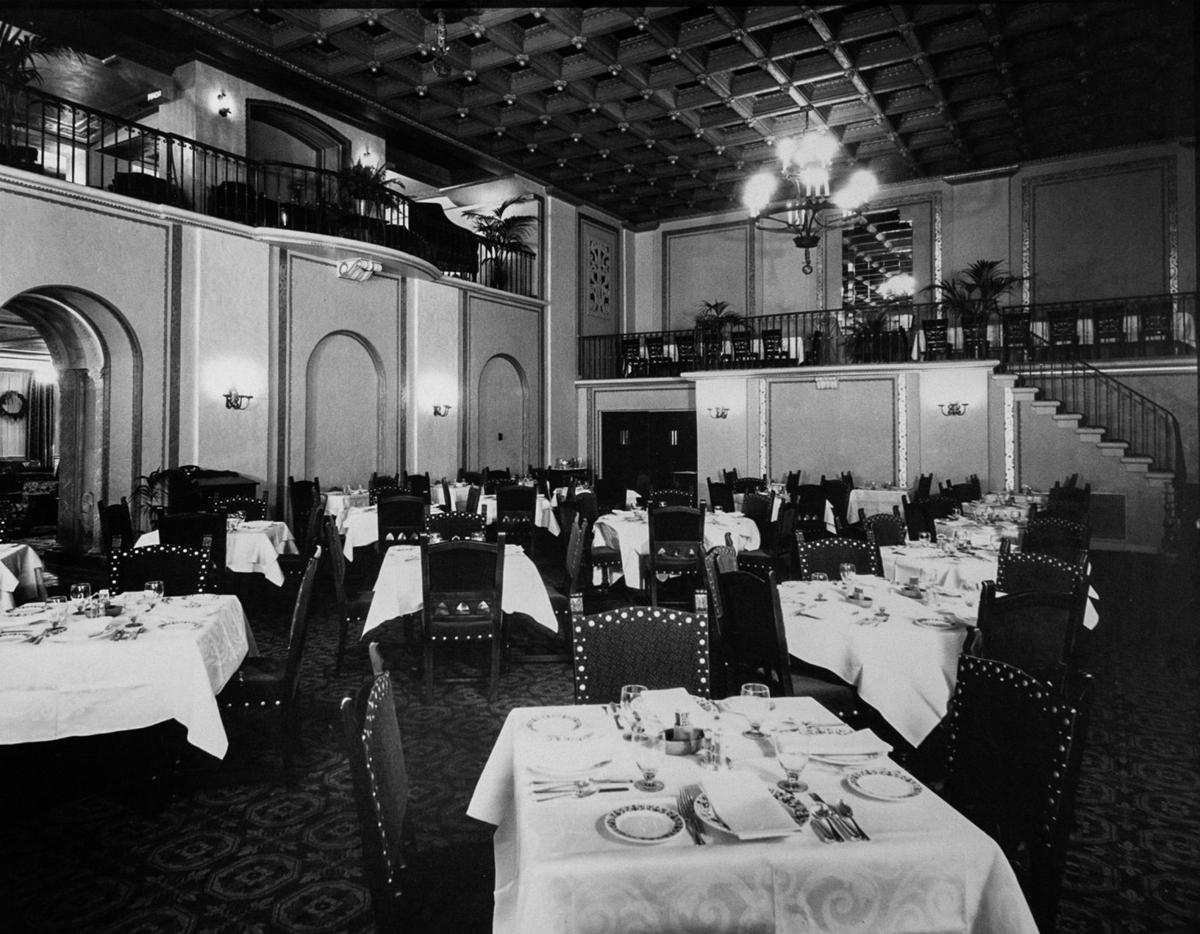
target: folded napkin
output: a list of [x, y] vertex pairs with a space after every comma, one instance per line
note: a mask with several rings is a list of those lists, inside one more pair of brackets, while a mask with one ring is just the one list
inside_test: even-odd
[[863, 729], [847, 734], [820, 733], [810, 736], [810, 755], [835, 755], [840, 756], [882, 754], [886, 754], [893, 750], [891, 746], [868, 729]]
[[518, 544], [505, 544], [505, 555], [511, 555], [524, 554], [524, 550], [522, 546]]
[[798, 827], [792, 817], [769, 792], [764, 784], [744, 772], [730, 771], [706, 775], [701, 784], [713, 810], [735, 836], [743, 841], [785, 835], [795, 831]]
[[676, 712], [681, 711], [695, 714], [701, 711], [694, 698], [683, 688], [649, 690], [644, 692], [637, 705], [642, 718], [652, 718], [661, 722], [664, 727], [674, 726]]

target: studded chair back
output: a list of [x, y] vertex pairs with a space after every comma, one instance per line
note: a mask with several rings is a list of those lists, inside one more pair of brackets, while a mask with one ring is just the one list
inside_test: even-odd
[[739, 478], [738, 472], [737, 468], [723, 469], [724, 481], [732, 487], [735, 485]]
[[[103, 554], [108, 555], [133, 547], [136, 538], [133, 532], [131, 516], [127, 499], [122, 497], [120, 503], [113, 504], [99, 503], [99, 514], [101, 534], [100, 547]], [[8, 541], [8, 530], [5, 528], [0, 531], [0, 541]]]
[[954, 807], [997, 841], [1012, 863], [1040, 930], [1053, 931], [1081, 758], [1093, 696], [1091, 675], [1085, 675], [1065, 694], [1029, 674], [1003, 662], [964, 654], [960, 656], [955, 690], [946, 722], [946, 780], [942, 794]]
[[593, 704], [619, 701], [622, 684], [639, 683], [653, 689], [683, 686], [691, 695], [711, 697], [709, 623], [706, 593], [697, 591], [695, 612], [655, 607], [635, 606], [584, 616], [581, 596], [572, 597], [572, 649], [576, 704]]
[[859, 509], [860, 522], [865, 532], [869, 535], [873, 535], [877, 546], [895, 546], [902, 545], [908, 539], [904, 520], [896, 513], [878, 513], [869, 516], [865, 515], [865, 510]]
[[644, 559], [643, 579], [647, 582], [652, 606], [658, 606], [658, 573], [691, 574], [697, 581], [703, 573], [705, 507], [702, 503], [699, 509], [683, 506], [650, 508], [648, 512], [648, 552]]
[[999, 554], [996, 583], [997, 589], [1005, 593], [1020, 593], [1030, 591], [1043, 591], [1079, 595], [1085, 592], [1086, 552], [1078, 552], [1076, 562], [1068, 562], [1049, 555], [1023, 551], [1019, 553]]
[[428, 472], [423, 473], [413, 473], [408, 475], [406, 485], [407, 495], [420, 498], [427, 507], [431, 502], [431, 484]]
[[952, 484], [951, 489], [951, 494], [960, 505], [964, 503], [975, 501], [980, 498], [976, 492], [977, 488], [977, 484], [972, 484], [969, 480], [965, 482]]
[[917, 501], [922, 501], [926, 499], [930, 496], [932, 491], [933, 476], [931, 472], [930, 474], [923, 474], [919, 476], [916, 494]]
[[177, 596], [210, 592], [212, 588], [209, 576], [211, 566], [206, 554], [200, 550], [177, 545], [159, 544], [114, 553], [110, 558], [110, 590], [114, 593], [143, 590], [146, 581], [161, 580], [164, 584], [164, 596]]
[[405, 926], [400, 904], [403, 892], [401, 881], [405, 863], [404, 850], [405, 822], [409, 793], [409, 781], [389, 673], [384, 672], [362, 687], [355, 698], [345, 697], [340, 704], [343, 733], [360, 827], [366, 878], [370, 892], [376, 929], [382, 931], [400, 931]]
[[748, 492], [743, 495], [742, 510], [743, 515], [752, 520], [758, 529], [761, 541], [766, 542], [770, 536], [770, 526], [774, 509], [774, 493], [766, 494], [766, 495], [754, 492]]
[[368, 503], [371, 505], [377, 505], [380, 499], [400, 495], [408, 495], [405, 487], [398, 484], [380, 482], [373, 486], [368, 491]]
[[345, 585], [346, 569], [346, 561], [334, 516], [327, 516], [324, 523], [325, 541], [329, 554], [335, 604], [334, 608], [339, 627], [339, 633], [335, 666], [336, 673], [340, 674], [351, 622], [361, 622], [369, 609], [370, 594], [358, 595], [351, 601]]
[[706, 478], [710, 504], [714, 510], [720, 509], [732, 513], [736, 508], [731, 487], [723, 482], [714, 481], [710, 478]]
[[925, 360], [938, 359], [946, 359], [949, 355], [948, 328], [948, 319], [934, 319], [920, 323], [924, 339], [924, 356]]
[[708, 600], [710, 637], [711, 677], [713, 696], [721, 697], [727, 694], [727, 685], [723, 638], [725, 611], [720, 589], [719, 576], [722, 572], [737, 569], [737, 554], [732, 545], [721, 545], [708, 550], [704, 558], [705, 583]]
[[902, 496], [902, 511], [909, 541], [917, 541], [922, 532], [929, 533], [930, 541], [936, 543], [937, 539], [936, 524], [932, 516], [925, 508], [925, 504], [928, 500], [910, 503], [906, 496]]
[[840, 564], [853, 563], [858, 574], [870, 574], [883, 577], [881, 556], [877, 544], [839, 537], [812, 542], [798, 541], [797, 548], [798, 563], [797, 572], [800, 580], [810, 580], [812, 572], [825, 572], [831, 580], [840, 580]]
[[479, 511], [479, 505], [482, 493], [481, 485], [477, 484], [472, 484], [468, 489], [468, 493], [466, 503], [463, 511], [470, 513], [475, 513]]
[[268, 519], [268, 500], [249, 496], [231, 496], [229, 497], [220, 497], [214, 500], [214, 511], [227, 514], [235, 512], [242, 512], [246, 521], [260, 521]]
[[424, 531], [427, 512], [427, 502], [420, 497], [402, 494], [395, 494], [380, 499], [377, 505], [378, 536], [377, 541], [377, 551], [381, 553], [393, 544], [417, 544]]
[[746, 682], [760, 682], [770, 685], [772, 696], [792, 696], [792, 685], [783, 618], [774, 574], [768, 570], [766, 578], [740, 570], [721, 574], [719, 580], [725, 612], [725, 625], [722, 632], [724, 656], [729, 674], [728, 691], [735, 692]]
[[1086, 551], [1090, 546], [1090, 527], [1083, 523], [1053, 516], [1036, 515], [1028, 520], [1022, 544], [1022, 551], [1051, 555], [1069, 563], [1074, 562], [1080, 551]]
[[491, 664], [489, 683], [489, 699], [494, 701], [498, 683], [500, 656], [502, 645], [502, 598], [506, 535], [499, 533], [496, 544], [474, 541], [454, 541], [431, 544], [423, 537], [421, 546], [423, 600], [422, 619], [423, 627], [425, 695], [427, 702], [432, 702], [434, 648], [439, 644], [474, 642], [490, 642]]
[[531, 550], [533, 543], [533, 531], [535, 524], [535, 512], [537, 501], [537, 489], [530, 485], [514, 484], [510, 483], [499, 487], [496, 492], [496, 503], [497, 513], [495, 530], [506, 535], [510, 542], [519, 545], [527, 551]]
[[825, 496], [832, 506], [835, 522], [839, 528], [843, 525], [847, 512], [849, 491], [845, 483], [841, 479], [828, 480], [822, 475], [820, 485]]
[[977, 632], [979, 637], [973, 650], [975, 654], [1010, 664], [1051, 683], [1061, 684], [1074, 680], [1078, 667], [1078, 657], [1087, 634], [1083, 626], [1084, 600], [1075, 594], [1044, 591], [1029, 591], [998, 596], [995, 582], [989, 581], [983, 585], [979, 607]]
[[443, 541], [475, 540], [480, 541], [484, 540], [486, 524], [486, 517], [477, 513], [459, 512], [448, 512], [450, 513], [430, 514], [426, 520], [426, 533], [439, 535]]
[[948, 518], [961, 506], [960, 500], [952, 493], [936, 493], [923, 500], [920, 504], [925, 513], [933, 520]]
[[458, 472], [458, 481], [469, 485], [482, 486], [484, 479], [482, 471], [472, 471], [461, 467]]
[[775, 563], [770, 556], [743, 551], [737, 555], [736, 566], [738, 570], [748, 573], [765, 580], [775, 572]]
[[387, 475], [381, 474], [373, 471], [368, 482], [368, 491], [373, 490], [377, 487], [399, 487], [401, 483], [399, 474]]
[[176, 545], [200, 550], [207, 555], [212, 565], [210, 576], [215, 582], [219, 580], [225, 569], [227, 534], [225, 513], [198, 512], [169, 514], [162, 517], [158, 526], [160, 544]]
[[695, 498], [694, 493], [681, 489], [662, 489], [652, 491], [647, 500], [647, 507], [685, 506], [690, 507], [695, 506]]

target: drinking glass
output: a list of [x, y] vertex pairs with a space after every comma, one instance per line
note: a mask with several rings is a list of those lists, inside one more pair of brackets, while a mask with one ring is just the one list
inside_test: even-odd
[[664, 783], [655, 777], [665, 761], [665, 732], [661, 723], [651, 718], [639, 723], [633, 733], [633, 750], [635, 762], [643, 777], [634, 783], [634, 787], [643, 792], [661, 792], [665, 787]]
[[761, 729], [761, 724], [768, 714], [770, 707], [770, 693], [769, 688], [766, 684], [756, 683], [747, 683], [742, 686], [741, 693], [742, 699], [740, 708], [747, 718], [750, 724], [750, 728], [742, 733], [747, 736], [760, 737], [765, 735]]
[[647, 689], [645, 685], [637, 684], [626, 684], [621, 687], [620, 700], [622, 715], [623, 730], [625, 738], [629, 738], [629, 734], [639, 719], [638, 712], [635, 708], [635, 702]]
[[816, 571], [810, 574], [810, 580], [813, 582], [828, 582], [829, 578], [827, 573]]
[[839, 575], [841, 580], [852, 586], [856, 578], [857, 569], [855, 564], [849, 562], [839, 563]]
[[60, 630], [63, 628], [65, 619], [70, 609], [68, 598], [63, 596], [52, 596], [47, 598], [47, 604], [51, 621], [51, 630]]
[[71, 602], [72, 612], [77, 615], [82, 613], [84, 605], [91, 596], [91, 588], [89, 583], [77, 583], [71, 585], [69, 593]]
[[785, 778], [777, 783], [778, 788], [790, 793], [808, 791], [807, 784], [799, 780], [799, 776], [809, 761], [810, 753], [810, 735], [805, 727], [792, 721], [786, 721], [773, 733], [772, 742], [777, 760], [785, 772]]
[[144, 593], [148, 611], [153, 609], [155, 605], [162, 600], [164, 592], [164, 582], [160, 580], [151, 580], [144, 583]]

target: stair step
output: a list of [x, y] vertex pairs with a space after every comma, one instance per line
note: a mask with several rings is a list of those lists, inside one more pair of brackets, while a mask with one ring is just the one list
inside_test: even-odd
[[1059, 427], [1077, 429], [1082, 421], [1083, 416], [1075, 413], [1055, 413], [1052, 417]]
[[1043, 414], [1054, 414], [1062, 403], [1052, 400], [1035, 400], [1030, 404], [1034, 411]]
[[1080, 426], [1075, 429], [1080, 441], [1095, 443], [1101, 441], [1105, 433], [1105, 429], [1101, 428]]
[[1039, 394], [1039, 390], [1034, 387], [1014, 387], [1012, 391], [1014, 400], [1018, 402], [1024, 401], [1028, 401], [1032, 402], [1036, 400]]
[[1134, 465], [1143, 465], [1148, 470], [1153, 463], [1153, 458], [1148, 456], [1138, 455], [1126, 455], [1121, 458], [1122, 463], [1127, 466]]
[[1102, 442], [1098, 442], [1096, 446], [1105, 456], [1124, 456], [1129, 447], [1128, 442], [1116, 441], [1106, 441]]
[[1175, 474], [1170, 471], [1155, 470], [1151, 469], [1146, 472], [1145, 478], [1149, 481], [1165, 484], [1174, 482]]

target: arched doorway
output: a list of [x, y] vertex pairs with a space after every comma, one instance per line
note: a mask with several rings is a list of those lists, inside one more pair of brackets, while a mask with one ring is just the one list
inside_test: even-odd
[[524, 370], [517, 361], [508, 355], [501, 354], [490, 357], [481, 370], [477, 397], [479, 437], [478, 462], [480, 466], [498, 469], [510, 468], [520, 475], [531, 460], [528, 448], [528, 383]]
[[136, 336], [119, 311], [95, 295], [66, 286], [45, 286], [20, 293], [0, 305], [3, 311], [28, 325], [43, 344], [57, 375], [56, 440], [58, 509], [56, 536], [59, 545], [70, 550], [91, 550], [98, 531], [96, 527], [97, 503], [127, 495], [142, 470], [142, 353]]
[[[378, 352], [362, 335], [349, 331], [335, 331], [325, 336], [316, 344], [307, 363], [305, 394], [305, 456], [302, 476], [320, 478], [325, 486], [365, 482], [372, 472], [381, 469], [386, 405], [385, 374], [382, 360]], [[377, 426], [374, 437], [364, 437], [362, 427], [365, 423]]]

